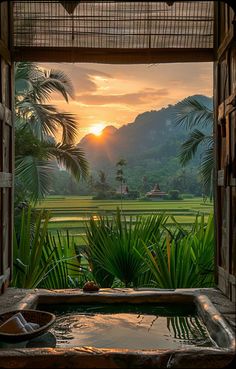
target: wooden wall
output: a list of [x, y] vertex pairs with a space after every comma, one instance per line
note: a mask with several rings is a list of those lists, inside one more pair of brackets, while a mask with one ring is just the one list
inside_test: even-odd
[[236, 32], [235, 13], [227, 4], [219, 3], [216, 9], [216, 16], [218, 20], [216, 27], [216, 42], [218, 46], [217, 56], [217, 61], [215, 64], [215, 92], [214, 90], [216, 121], [215, 127], [216, 143], [215, 157], [216, 161], [215, 192], [217, 249], [216, 257], [217, 275], [218, 286], [232, 301], [236, 301], [236, 53], [235, 36]]
[[[215, 150], [216, 169], [215, 177], [216, 234], [217, 238], [216, 265], [216, 275], [219, 288], [232, 300], [236, 301], [236, 50], [235, 41], [236, 29], [235, 14], [227, 4], [216, 2], [216, 44], [218, 48], [215, 65], [215, 85], [214, 96], [216, 117], [215, 132], [216, 141]], [[13, 179], [12, 175], [13, 169], [13, 133], [12, 106], [13, 96], [12, 92], [13, 76], [10, 53], [11, 45], [10, 33], [11, 26], [10, 21], [11, 2], [0, 1], [0, 291], [4, 290], [10, 278], [11, 272], [12, 253], [11, 249], [12, 241], [12, 233]]]
[[10, 7], [12, 7], [5, 1], [0, 3], [0, 293], [4, 291], [9, 282], [11, 275], [12, 243], [12, 233], [13, 181], [12, 175], [13, 169], [13, 134], [12, 93], [13, 69], [11, 65], [11, 59], [9, 50], [11, 41], [10, 38]]

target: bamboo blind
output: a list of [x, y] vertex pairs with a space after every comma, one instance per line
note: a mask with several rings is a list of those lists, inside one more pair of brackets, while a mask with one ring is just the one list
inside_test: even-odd
[[29, 48], [33, 47], [46, 48], [72, 48], [105, 49], [173, 49], [182, 48], [209, 49], [213, 48], [214, 18], [213, 1], [201, 1], [175, 2], [171, 5], [166, 2], [144, 1], [113, 1], [97, 0], [91, 1], [85, 0], [83, 1], [14, 1], [14, 36], [13, 40], [15, 48]]

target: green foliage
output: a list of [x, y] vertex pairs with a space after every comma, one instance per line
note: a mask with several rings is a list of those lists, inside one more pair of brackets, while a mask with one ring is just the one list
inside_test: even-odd
[[[40, 283], [39, 287], [48, 288], [61, 289], [65, 289], [71, 287], [79, 287], [81, 288], [86, 280], [86, 276], [87, 270], [81, 267], [80, 262], [78, 264], [78, 259], [77, 255], [71, 256], [72, 250], [76, 249], [75, 248], [75, 243], [73, 237], [70, 237], [68, 230], [65, 237], [58, 230], [55, 236], [49, 233], [48, 233], [45, 240], [45, 246], [43, 250], [42, 265], [46, 264], [48, 258], [52, 255], [51, 261], [49, 269]], [[72, 274], [76, 276], [73, 279]]]
[[13, 279], [12, 284], [14, 287], [25, 288], [33, 288], [37, 287], [42, 279], [46, 274], [50, 267], [52, 256], [50, 253], [44, 261], [43, 268], [41, 263], [47, 235], [47, 230], [49, 218], [49, 214], [45, 214], [43, 210], [36, 215], [31, 207], [27, 209], [23, 209], [22, 214], [21, 221], [19, 229], [14, 228], [13, 251]]
[[172, 200], [177, 200], [181, 199], [180, 196], [180, 192], [177, 190], [171, 190], [170, 189], [168, 198]]
[[154, 286], [160, 288], [173, 288], [212, 287], [214, 283], [214, 228], [213, 217], [210, 216], [206, 225], [203, 217], [197, 216], [192, 229], [186, 230], [173, 219], [174, 226], [166, 225], [167, 217], [163, 214], [158, 216], [138, 217], [137, 223], [131, 218], [124, 218], [119, 210], [112, 220], [107, 217], [91, 218], [87, 230], [87, 239], [86, 256], [90, 264], [92, 272], [97, 282], [103, 287], [111, 287], [115, 280], [121, 281], [123, 286], [127, 287], [146, 286]]
[[[171, 106], [155, 111], [144, 112], [136, 117], [133, 123], [125, 125], [115, 130], [109, 136], [104, 136], [104, 140], [94, 138], [89, 135], [84, 137], [80, 143], [84, 150], [89, 161], [92, 174], [95, 175], [100, 168], [109, 174], [107, 181], [113, 188], [120, 182], [115, 180], [117, 167], [115, 167], [116, 162], [113, 158], [118, 158], [122, 155], [127, 161], [129, 165], [125, 166], [125, 172], [126, 182], [130, 190], [139, 191], [142, 197], [152, 189], [155, 183], [159, 183], [161, 189], [166, 192], [172, 189], [176, 189], [182, 192], [193, 194], [200, 197], [202, 193], [201, 174], [198, 168], [204, 157], [202, 154], [205, 150], [205, 143], [199, 146], [196, 154], [186, 166], [184, 176], [182, 175], [183, 171], [178, 156], [182, 143], [188, 139], [188, 131], [183, 124], [175, 126], [176, 113], [179, 113], [179, 104]], [[194, 127], [205, 133], [207, 136], [211, 136], [211, 124], [203, 127]], [[211, 108], [212, 99], [202, 95], [201, 99], [205, 106], [209, 106], [209, 112]], [[192, 98], [197, 100], [200, 98], [194, 95]], [[86, 190], [85, 183], [82, 191]], [[92, 190], [88, 194], [92, 195]]]
[[121, 209], [122, 209], [123, 191], [123, 184], [127, 183], [126, 182], [126, 179], [124, 175], [123, 167], [127, 165], [127, 163], [125, 159], [120, 159], [116, 164], [117, 169], [116, 174], [116, 178], [115, 176], [116, 181], [120, 182], [120, 193], [121, 205]]
[[[56, 92], [62, 95], [68, 103], [69, 97], [73, 97], [73, 87], [69, 78], [61, 71], [54, 70], [48, 71], [41, 68], [33, 63], [18, 62], [15, 67], [15, 112], [16, 140], [16, 177], [18, 185], [17, 190], [21, 190], [24, 185], [27, 196], [30, 200], [35, 202], [43, 197], [50, 192], [53, 174], [57, 165], [61, 165], [78, 181], [81, 176], [85, 178], [88, 170], [88, 166], [83, 152], [74, 143], [78, 127], [75, 117], [71, 114], [58, 111], [56, 107], [46, 103], [50, 98], [52, 93]], [[61, 142], [56, 143], [55, 136], [58, 135], [58, 130], [62, 131], [61, 138]], [[23, 196], [17, 195], [15, 200], [19, 200]]]
[[88, 273], [86, 268], [82, 268], [80, 264], [76, 261], [77, 255], [71, 256], [72, 248], [74, 251], [74, 240], [70, 237], [68, 231], [66, 236], [62, 236], [59, 232], [55, 235], [48, 234], [48, 229], [49, 213], [42, 211], [38, 213], [30, 207], [22, 210], [21, 217], [21, 221], [18, 227], [14, 229], [13, 270], [13, 277], [12, 286], [20, 288], [34, 288], [38, 287], [47, 288], [56, 288], [54, 289], [73, 287], [82, 287], [87, 278]]
[[38, 212], [30, 208], [22, 209], [21, 218], [14, 229], [14, 257], [13, 286], [24, 288], [33, 288], [37, 287], [52, 288], [82, 287], [85, 281], [94, 279], [102, 287], [142, 287], [154, 286], [160, 288], [214, 287], [214, 227], [213, 216], [210, 215], [206, 223], [204, 216], [197, 216], [195, 221], [191, 228], [182, 226], [171, 216], [172, 223], [168, 223], [170, 218], [164, 214], [132, 217], [125, 216], [118, 208], [113, 218], [106, 216], [92, 217], [87, 225], [87, 243], [84, 247], [76, 244], [73, 236], [68, 232], [64, 236], [60, 231], [53, 234], [48, 233], [49, 214], [44, 211]]
[[[211, 190], [213, 175], [214, 158], [213, 153], [213, 147], [214, 143], [213, 136], [213, 105], [203, 100], [203, 96], [196, 96], [194, 97], [188, 97], [176, 105], [176, 116], [175, 121], [176, 125], [183, 126], [186, 130], [190, 130], [188, 136], [181, 146], [179, 156], [181, 165], [184, 166], [196, 156], [197, 151], [202, 145], [202, 152], [199, 172], [204, 188], [205, 193]], [[205, 131], [207, 127], [208, 131]]]
[[[160, 239], [162, 234], [161, 226], [165, 224], [167, 218], [165, 215], [149, 216], [145, 218], [138, 217], [134, 220], [132, 217], [128, 218], [122, 216], [118, 208], [116, 215], [111, 219], [105, 216], [99, 216], [98, 219], [92, 217], [87, 228], [87, 255], [91, 268], [96, 280], [101, 286], [105, 287], [104, 283], [110, 287], [115, 277], [119, 279], [126, 287], [131, 286], [138, 286], [143, 280], [147, 280], [149, 274], [147, 268], [140, 262], [141, 260], [136, 250], [142, 250], [141, 246], [144, 241], [148, 245], [156, 239]], [[102, 279], [99, 277], [102, 270]], [[110, 285], [106, 284], [108, 280]]]
[[199, 217], [197, 217], [192, 230], [188, 232], [184, 231], [179, 226], [179, 230], [183, 233], [173, 236], [169, 231], [166, 237], [161, 243], [158, 239], [151, 247], [143, 243], [143, 253], [137, 251], [142, 258], [145, 264], [150, 270], [152, 274], [152, 280], [155, 286], [159, 288], [189, 288], [212, 287], [214, 284], [214, 226], [213, 217], [210, 216], [206, 226], [202, 215], [199, 222]]

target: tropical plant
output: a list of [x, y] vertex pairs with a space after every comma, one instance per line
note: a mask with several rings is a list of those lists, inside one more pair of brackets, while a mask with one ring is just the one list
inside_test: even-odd
[[41, 262], [48, 228], [49, 214], [43, 211], [37, 213], [30, 207], [22, 210], [20, 228], [14, 228], [13, 248], [13, 277], [12, 284], [14, 287], [25, 288], [36, 288], [49, 269], [53, 257], [51, 252], [45, 260], [43, 267]]
[[156, 240], [161, 239], [167, 218], [164, 214], [160, 215], [153, 215], [146, 217], [127, 218], [121, 215], [121, 212], [118, 208], [116, 214], [112, 219], [106, 216], [100, 216], [96, 218], [92, 217], [87, 226], [87, 245], [84, 251], [91, 267], [92, 272], [97, 282], [103, 287], [111, 287], [115, 278], [122, 282], [125, 287], [145, 285], [149, 285], [149, 273], [148, 269], [144, 264], [140, 256], [136, 251], [138, 249], [141, 255], [143, 250], [142, 244], [150, 245]]
[[107, 194], [110, 192], [111, 188], [107, 181], [107, 177], [106, 173], [102, 170], [99, 170], [98, 172], [98, 176], [99, 180], [93, 185], [95, 186], [93, 186], [97, 194], [100, 198], [106, 198]]
[[120, 181], [120, 193], [121, 205], [121, 209], [122, 209], [123, 191], [123, 185], [126, 181], [126, 177], [125, 179], [124, 174], [123, 167], [127, 165], [126, 160], [122, 159], [120, 159], [116, 164], [117, 169], [116, 174], [116, 179], [119, 183]]
[[201, 156], [200, 168], [199, 170], [204, 189], [211, 189], [213, 177], [214, 158], [213, 153], [214, 146], [213, 133], [213, 110], [212, 99], [207, 99], [201, 95], [197, 95], [186, 98], [176, 105], [174, 110], [175, 114], [175, 124], [183, 126], [190, 131], [187, 139], [182, 144], [179, 156], [181, 164], [184, 166], [194, 157], [199, 147], [202, 146], [204, 150]]
[[[29, 197], [32, 201], [36, 201], [46, 195], [50, 190], [50, 184], [53, 172], [56, 164], [65, 168], [71, 173], [77, 181], [81, 176], [86, 178], [88, 166], [84, 154], [81, 149], [74, 145], [74, 141], [77, 131], [77, 122], [72, 114], [59, 112], [55, 106], [47, 103], [50, 99], [53, 92], [60, 93], [68, 103], [69, 97], [73, 97], [73, 87], [71, 82], [67, 76], [61, 71], [53, 70], [48, 71], [41, 68], [34, 63], [18, 62], [15, 66], [15, 103], [16, 117], [15, 121], [16, 131], [16, 173], [17, 183], [29, 193]], [[55, 138], [61, 131], [61, 138], [60, 142], [56, 142]]]
[[157, 240], [151, 247], [143, 242], [143, 251], [136, 250], [152, 274], [152, 280], [155, 286], [159, 288], [173, 288], [212, 287], [214, 284], [214, 226], [213, 217], [210, 215], [206, 225], [203, 216], [199, 219], [198, 215], [191, 231], [184, 231], [180, 226], [178, 236], [174, 236], [168, 229], [165, 240]]
[[65, 237], [58, 231], [54, 236], [48, 232], [49, 213], [42, 210], [38, 212], [29, 207], [22, 210], [21, 217], [21, 222], [14, 228], [13, 257], [13, 277], [12, 286], [20, 288], [34, 288], [38, 287], [59, 289], [57, 288], [82, 287], [87, 278], [88, 272], [86, 268], [81, 266], [77, 259], [77, 255], [71, 255], [74, 251], [74, 239], [67, 233]]
[[39, 284], [39, 287], [48, 288], [61, 289], [65, 289], [71, 287], [79, 287], [81, 288], [87, 279], [88, 272], [86, 268], [81, 266], [81, 259], [80, 262], [76, 254], [72, 255], [75, 249], [75, 244], [73, 236], [70, 235], [68, 230], [64, 236], [61, 232], [57, 231], [56, 234], [52, 234], [48, 233], [45, 240], [45, 247], [43, 248], [42, 263], [42, 268], [47, 262], [48, 258], [52, 255], [51, 262], [46, 274], [44, 275]]

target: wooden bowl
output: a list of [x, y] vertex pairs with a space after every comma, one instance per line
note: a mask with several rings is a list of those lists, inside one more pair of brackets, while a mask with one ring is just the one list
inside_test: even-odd
[[45, 311], [33, 310], [16, 310], [14, 311], [7, 312], [0, 315], [0, 325], [13, 316], [17, 313], [21, 313], [27, 322], [35, 323], [39, 325], [40, 327], [32, 332], [14, 334], [12, 333], [6, 333], [0, 332], [0, 340], [7, 342], [17, 342], [26, 341], [38, 336], [42, 334], [48, 330], [50, 326], [54, 323], [56, 317], [55, 315]]

